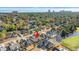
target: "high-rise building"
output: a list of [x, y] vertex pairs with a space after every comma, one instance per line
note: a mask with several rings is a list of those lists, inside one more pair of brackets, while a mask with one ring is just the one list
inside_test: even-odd
[[48, 10], [48, 17], [50, 17], [50, 10]]
[[49, 13], [52, 11], [48, 10], [48, 14]]

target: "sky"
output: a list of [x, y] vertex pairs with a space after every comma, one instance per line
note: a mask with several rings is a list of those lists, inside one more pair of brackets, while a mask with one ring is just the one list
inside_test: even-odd
[[[76, 12], [79, 11], [79, 0], [0, 0], [0, 12], [12, 12], [12, 11], [19, 11], [19, 12], [45, 12], [48, 11], [48, 9], [49, 9], [52, 11], [53, 10], [57, 12], [61, 10], [65, 10], [65, 11], [74, 11]], [[47, 7], [58, 7], [58, 8], [47, 8]], [[42, 7], [42, 8], [37, 8], [37, 7]], [[59, 7], [64, 7], [64, 8], [59, 8]], [[46, 8], [43, 8], [43, 7], [46, 7]], [[73, 8], [73, 7], [76, 7], [76, 8]], [[9, 7], [8, 9], [7, 7]], [[22, 7], [24, 7], [22, 8]], [[13, 7], [13, 8], [12, 7]], [[17, 7], [17, 8], [16, 7]], [[25, 8], [26, 7], [26, 8]], [[29, 7], [30, 7], [30, 8]], [[31, 8], [32, 7], [32, 8]], [[68, 8], [67, 7], [68, 7]], [[69, 8], [70, 7], [70, 8]], [[72, 8], [71, 7], [72, 7]]]
[[0, 12], [10, 12], [14, 11], [23, 12], [47, 12], [49, 9], [52, 13], [53, 9], [55, 12], [58, 12], [62, 10], [67, 11], [78, 12], [79, 11], [79, 7], [0, 7]]
[[0, 0], [0, 7], [79, 7], [79, 0]]

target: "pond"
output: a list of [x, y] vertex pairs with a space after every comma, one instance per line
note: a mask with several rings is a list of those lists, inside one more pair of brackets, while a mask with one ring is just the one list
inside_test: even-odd
[[79, 36], [79, 32], [75, 32], [68, 37], [70, 37]]

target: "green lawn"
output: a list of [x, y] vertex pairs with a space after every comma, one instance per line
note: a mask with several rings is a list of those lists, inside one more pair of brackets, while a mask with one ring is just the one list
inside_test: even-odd
[[78, 26], [76, 32], [79, 32], [79, 28]]
[[75, 36], [75, 37], [63, 39], [61, 43], [63, 45], [71, 50], [75, 50], [79, 48], [79, 36]]

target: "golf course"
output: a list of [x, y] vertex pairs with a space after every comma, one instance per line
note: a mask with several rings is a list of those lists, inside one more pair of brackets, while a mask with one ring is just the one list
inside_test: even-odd
[[78, 26], [76, 32], [69, 37], [62, 40], [61, 44], [66, 47], [73, 51], [75, 51], [79, 49], [79, 28]]

